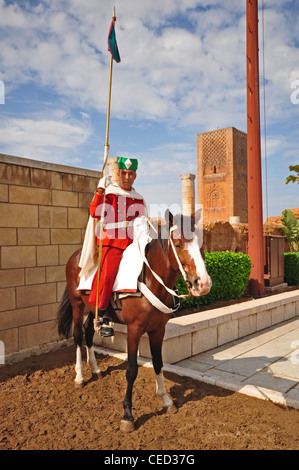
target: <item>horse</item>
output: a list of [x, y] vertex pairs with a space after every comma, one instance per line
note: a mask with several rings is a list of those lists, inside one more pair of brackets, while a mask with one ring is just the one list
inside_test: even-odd
[[[181, 268], [183, 271], [190, 295], [195, 296], [206, 295], [211, 289], [211, 279], [206, 270], [200, 232], [196, 225], [197, 221], [196, 214], [190, 217], [181, 215], [174, 216], [167, 210], [165, 214], [166, 224], [159, 228], [158, 235], [149, 242], [146, 252], [146, 263], [143, 269], [144, 284], [170, 311], [173, 306], [173, 297], [167, 287], [174, 288]], [[127, 326], [127, 368], [126, 373], [127, 387], [125, 397], [123, 402], [124, 414], [121, 420], [120, 429], [125, 432], [132, 432], [135, 428], [132, 412], [132, 396], [133, 386], [138, 374], [137, 355], [139, 343], [142, 335], [147, 332], [149, 340], [152, 362], [156, 380], [156, 392], [162, 399], [164, 409], [169, 413], [175, 413], [178, 409], [166, 392], [163, 375], [162, 345], [166, 325], [173, 313], [164, 313], [157, 308], [142, 294], [140, 297], [133, 296], [122, 299], [122, 320]], [[66, 267], [66, 277], [67, 285], [57, 313], [58, 333], [68, 338], [74, 323], [73, 335], [76, 348], [75, 385], [83, 385], [81, 349], [84, 329], [87, 353], [87, 361], [90, 365], [94, 376], [100, 378], [102, 373], [97, 364], [94, 353], [93, 346], [95, 307], [88, 302], [88, 295], [82, 291], [78, 290], [80, 269], [78, 265], [80, 257], [80, 249], [69, 258]], [[113, 322], [120, 323], [120, 319], [112, 308], [110, 314]], [[89, 312], [83, 326], [83, 318], [86, 307]], [[158, 275], [163, 282], [159, 282]]]

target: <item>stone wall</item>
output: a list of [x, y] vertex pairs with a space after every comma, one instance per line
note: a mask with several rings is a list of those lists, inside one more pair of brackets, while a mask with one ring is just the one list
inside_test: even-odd
[[222, 251], [230, 251], [247, 253], [248, 228], [248, 224], [231, 224], [228, 222], [223, 220], [219, 220], [214, 222], [203, 222], [203, 246], [204, 250], [209, 252]]
[[54, 341], [58, 339], [55, 325], [56, 313], [65, 285], [65, 264], [72, 253], [81, 247], [88, 218], [89, 205], [100, 176], [99, 172], [46, 163], [4, 155], [0, 155], [0, 240], [1, 244], [0, 263], [0, 341], [4, 342], [5, 356]]
[[[209, 252], [220, 251], [230, 251], [247, 253], [248, 233], [248, 224], [244, 223], [230, 223], [224, 220], [220, 220], [212, 222], [203, 222], [203, 246], [204, 250]], [[281, 216], [269, 218], [263, 225], [263, 231], [264, 235], [278, 236], [282, 237], [283, 235], [279, 228], [282, 226], [281, 220]], [[290, 245], [285, 236], [284, 239], [284, 251], [290, 251]], [[295, 216], [297, 210], [299, 213], [299, 209], [291, 209]]]

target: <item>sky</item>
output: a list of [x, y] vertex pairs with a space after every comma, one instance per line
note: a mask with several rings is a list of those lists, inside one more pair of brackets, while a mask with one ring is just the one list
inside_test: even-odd
[[[135, 188], [145, 197], [151, 216], [157, 216], [167, 205], [175, 212], [180, 212], [182, 193], [181, 173], [197, 173], [197, 134], [225, 127], [234, 127], [246, 133], [247, 127], [246, 90], [246, 0], [240, 0], [22, 0], [0, 0], [0, 153], [47, 162], [101, 171], [103, 165], [107, 109], [110, 53], [107, 48], [107, 39], [114, 5], [116, 9], [116, 36], [122, 62], [113, 64], [110, 125], [109, 132], [110, 157], [123, 156], [138, 158], [139, 165]], [[284, 184], [291, 165], [299, 164], [299, 1], [260, 0], [259, 5], [261, 123], [263, 188], [263, 217], [280, 215], [283, 209], [299, 207], [299, 184]]]

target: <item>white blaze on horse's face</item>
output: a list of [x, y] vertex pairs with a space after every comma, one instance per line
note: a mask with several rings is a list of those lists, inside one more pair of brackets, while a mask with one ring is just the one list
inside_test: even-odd
[[202, 242], [202, 231], [195, 226], [194, 232], [188, 231], [188, 238], [182, 237], [181, 233], [177, 226], [175, 226], [171, 229], [174, 231], [174, 239], [177, 239], [175, 244], [178, 257], [187, 278], [186, 279], [189, 291], [192, 296], [200, 296], [208, 294], [210, 291], [212, 284], [211, 278], [207, 272], [203, 256], [201, 252]]
[[[189, 254], [193, 262], [191, 266], [186, 267], [187, 276], [189, 281], [191, 284], [190, 292], [192, 296], [200, 296], [205, 295], [209, 293], [212, 285], [211, 279], [206, 269], [205, 263], [201, 252], [201, 248], [202, 244], [200, 241], [200, 231], [196, 228], [193, 234], [194, 234], [192, 240], [186, 241], [184, 247]], [[194, 263], [194, 268], [192, 265]]]

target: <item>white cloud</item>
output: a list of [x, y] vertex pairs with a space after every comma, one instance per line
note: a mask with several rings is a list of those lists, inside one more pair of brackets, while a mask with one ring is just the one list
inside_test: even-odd
[[[207, 127], [222, 125], [229, 125], [229, 120], [237, 123], [244, 112], [246, 96], [244, 90], [246, 75], [245, 44], [245, 6], [234, 0], [225, 2], [188, 0], [182, 1], [174, 0], [146, 2], [123, 0], [117, 3], [117, 34], [122, 63], [114, 66], [113, 79], [113, 115], [122, 119], [146, 119], [180, 125]], [[43, 87], [47, 87], [68, 98], [71, 106], [81, 106], [87, 112], [90, 107], [102, 112], [106, 112], [109, 55], [107, 51], [107, 34], [112, 13], [113, 2], [103, 4], [93, 0], [79, 1], [46, 1], [27, 10], [16, 4], [5, 6], [3, 0], [0, 4], [0, 22], [4, 29], [2, 36], [3, 42], [0, 57], [3, 68], [2, 76], [8, 90], [31, 80]], [[286, 18], [281, 11], [275, 11], [269, 7], [265, 12], [266, 64], [270, 115], [275, 106], [276, 111], [283, 112], [289, 92], [290, 78], [294, 73], [293, 64], [299, 62], [298, 49], [290, 41], [292, 37], [289, 31]], [[225, 118], [229, 102], [232, 115]], [[193, 25], [189, 30], [182, 19]], [[15, 34], [4, 34], [12, 28]], [[174, 26], [171, 22], [173, 18], [178, 18]], [[195, 8], [205, 6], [205, 10]]]
[[[115, 105], [113, 111], [118, 117], [133, 119], [144, 115], [146, 119], [160, 120], [165, 119], [181, 121], [180, 110], [185, 95], [191, 89], [194, 93], [214, 83], [219, 76], [218, 54], [209, 55], [204, 52], [200, 32], [193, 33], [181, 27], [172, 27], [167, 19], [201, 2], [190, 1], [180, 2], [171, 0], [162, 2], [122, 2], [120, 6], [120, 20], [117, 24], [117, 32], [122, 61], [113, 74], [118, 77], [114, 84]], [[2, 23], [22, 31], [22, 41], [18, 35], [11, 35], [5, 39], [2, 60], [3, 66], [7, 73], [7, 82], [13, 77], [11, 86], [26, 82], [29, 78], [66, 96], [83, 106], [92, 106], [101, 111], [105, 111], [108, 68], [107, 37], [110, 15], [106, 8], [96, 2], [89, 0], [84, 3], [84, 9], [76, 2], [45, 2], [39, 6], [26, 11], [14, 5], [2, 9]], [[96, 34], [95, 13], [107, 27]], [[217, 44], [217, 30], [218, 24], [209, 30], [210, 36], [205, 39], [210, 43], [212, 36]], [[151, 25], [164, 26], [159, 34]], [[198, 73], [205, 78], [200, 83], [197, 79]], [[104, 23], [103, 17], [108, 18]]]
[[[160, 197], [174, 199], [178, 196], [179, 174], [185, 172], [196, 173], [196, 133], [232, 125], [246, 132], [246, 4], [237, 0], [138, 0], [84, 0], [45, 0], [40, 3], [25, 1], [6, 4], [4, 0], [0, 0], [0, 79], [5, 84], [6, 98], [1, 119], [0, 139], [2, 152], [59, 162], [69, 161], [71, 153], [77, 159], [81, 148], [91, 157], [102, 151], [97, 148], [99, 131], [94, 121], [104, 122], [106, 113], [110, 54], [107, 50], [107, 36], [114, 4], [116, 7], [116, 33], [122, 62], [113, 66], [111, 118], [123, 124], [122, 142], [116, 139], [115, 147], [133, 149], [146, 161], [151, 160], [145, 173], [140, 169], [140, 181], [150, 188], [149, 174], [160, 186], [148, 195], [156, 200]], [[298, 79], [299, 48], [297, 38], [299, 23], [296, 3], [277, 0], [265, 0], [265, 42], [267, 135], [268, 157], [272, 158], [279, 153], [286, 164], [296, 159], [299, 104], [295, 106], [290, 102], [292, 80]], [[127, 137], [125, 131], [133, 126], [152, 136], [145, 144], [136, 133], [136, 137]], [[22, 86], [34, 87], [38, 96], [16, 97]], [[262, 22], [260, 21], [260, 52], [262, 57]], [[49, 94], [42, 98], [43, 90]]]
[[[79, 146], [85, 142], [90, 134], [90, 129], [62, 121], [54, 120], [38, 120], [13, 118], [7, 119], [0, 129], [0, 142], [6, 153], [42, 160], [47, 157], [53, 158], [53, 160], [58, 161], [60, 152], [71, 150]], [[14, 149], [12, 153], [10, 149]]]

